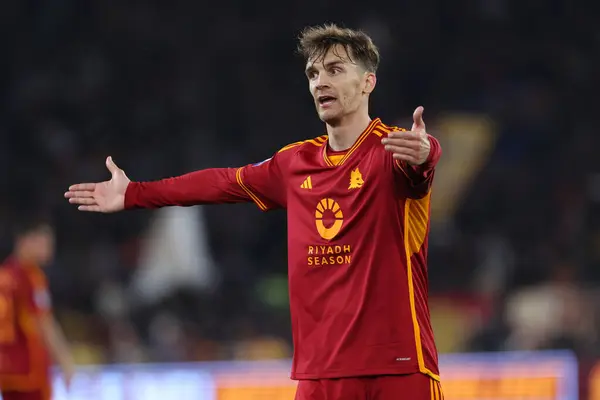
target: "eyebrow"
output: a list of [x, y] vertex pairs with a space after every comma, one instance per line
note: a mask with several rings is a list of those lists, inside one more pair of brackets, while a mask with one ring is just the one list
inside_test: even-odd
[[[331, 61], [324, 64], [324, 66], [326, 69], [331, 67], [344, 64], [344, 62], [340, 60], [333, 60], [335, 61]], [[313, 71], [317, 68], [314, 67], [314, 63], [313, 63], [305, 69], [305, 73], [308, 73]]]

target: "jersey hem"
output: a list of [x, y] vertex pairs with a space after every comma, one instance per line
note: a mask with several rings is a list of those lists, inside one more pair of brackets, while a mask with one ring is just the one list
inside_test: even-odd
[[311, 380], [328, 379], [347, 378], [371, 376], [390, 375], [403, 375], [415, 373], [421, 373], [426, 375], [437, 381], [440, 381], [439, 375], [430, 370], [426, 372], [420, 370], [418, 366], [409, 366], [411, 367], [400, 368], [396, 367], [392, 368], [370, 369], [364, 370], [356, 370], [338, 371], [326, 372], [318, 374], [302, 373], [292, 373], [290, 378], [293, 380]]

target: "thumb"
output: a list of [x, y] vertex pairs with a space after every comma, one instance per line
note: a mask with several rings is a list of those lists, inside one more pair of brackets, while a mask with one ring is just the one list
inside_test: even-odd
[[106, 160], [106, 165], [107, 169], [111, 172], [112, 176], [120, 170], [116, 164], [114, 162], [111, 156], [108, 156]]
[[412, 130], [420, 130], [418, 129], [424, 130], [425, 128], [425, 124], [423, 118], [424, 106], [420, 106], [415, 109], [415, 110], [413, 114], [413, 125]]

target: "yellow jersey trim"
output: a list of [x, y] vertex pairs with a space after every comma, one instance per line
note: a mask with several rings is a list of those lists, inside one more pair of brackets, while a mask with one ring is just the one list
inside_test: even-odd
[[316, 138], [312, 139], [305, 140], [292, 143], [285, 146], [278, 151], [278, 153], [288, 150], [303, 144], [308, 143], [312, 144], [318, 147], [321, 147], [327, 140], [327, 135], [323, 135]]
[[243, 167], [237, 169], [236, 174], [236, 180], [237, 182], [240, 186], [257, 205], [262, 211], [266, 211], [268, 208], [258, 197], [258, 196], [253, 193], [244, 183], [242, 179], [241, 174]]
[[431, 377], [430, 382], [430, 399], [433, 400], [443, 400], [444, 398], [443, 393], [440, 382], [437, 380]]
[[[424, 198], [416, 200], [414, 199], [407, 199], [405, 204], [404, 217], [404, 240], [406, 259], [410, 310], [412, 319], [419, 371], [429, 376], [435, 380], [440, 381], [439, 375], [435, 374], [429, 369], [425, 365], [421, 340], [421, 329], [418, 321], [415, 302], [413, 275], [412, 266], [412, 256], [418, 252], [423, 244], [426, 234], [427, 224], [427, 220], [420, 226], [411, 221], [413, 217], [423, 217], [428, 218], [427, 210], [429, 206], [430, 196], [430, 191]], [[413, 212], [421, 215], [413, 216]]]

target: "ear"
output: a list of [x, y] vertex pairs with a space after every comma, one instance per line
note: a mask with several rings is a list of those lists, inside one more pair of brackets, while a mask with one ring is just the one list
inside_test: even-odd
[[372, 72], [367, 72], [369, 71], [365, 72], [363, 93], [366, 94], [371, 94], [374, 89], [375, 88], [377, 79], [375, 74]]

